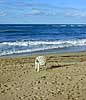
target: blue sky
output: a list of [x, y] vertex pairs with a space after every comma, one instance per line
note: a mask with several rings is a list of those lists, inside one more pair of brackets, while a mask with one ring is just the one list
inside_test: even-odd
[[0, 0], [0, 24], [8, 23], [10, 24], [14, 23], [17, 24], [46, 24], [44, 23], [49, 24], [58, 24], [73, 23], [77, 24], [78, 23], [82, 24], [86, 24], [86, 0]]

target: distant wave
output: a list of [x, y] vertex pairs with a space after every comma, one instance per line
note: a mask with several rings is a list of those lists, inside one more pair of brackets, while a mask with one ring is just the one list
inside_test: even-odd
[[86, 24], [52, 24], [52, 27], [86, 27]]
[[2, 32], [5, 33], [9, 33], [13, 32], [11, 33], [20, 32], [28, 32], [28, 30], [24, 30], [20, 29], [22, 30], [12, 29], [14, 30], [9, 29], [7, 30], [0, 30], [1, 34]]
[[81, 46], [85, 46], [86, 44], [86, 39], [77, 39], [75, 40], [63, 40], [65, 41], [61, 40], [57, 40], [53, 41], [54, 40], [39, 41], [33, 40], [35, 41], [30, 40], [32, 41], [23, 41], [9, 42], [1, 42], [0, 45], [0, 56], [13, 54], [28, 53], [38, 51], [39, 51], [43, 50], [41, 51], [53, 49], [64, 48], [72, 47]]
[[64, 45], [77, 46], [86, 45], [86, 39], [78, 39], [74, 40], [50, 40], [42, 41], [38, 40], [37, 42], [37, 40], [23, 41], [7, 42], [1, 42], [0, 45], [4, 45], [2, 46], [6, 45], [11, 46], [22, 46], [35, 45]]
[[29, 44], [29, 42], [21, 41], [18, 41], [14, 42], [4, 42], [0, 43], [0, 46], [28, 46]]

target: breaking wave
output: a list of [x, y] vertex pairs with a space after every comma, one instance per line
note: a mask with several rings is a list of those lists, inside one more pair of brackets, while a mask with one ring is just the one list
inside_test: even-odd
[[86, 39], [77, 39], [75, 40], [53, 40], [39, 41], [40, 40], [36, 41], [38, 40], [23, 41], [8, 42], [1, 42], [0, 45], [0, 56], [14, 54], [28, 53], [33, 52], [40, 51], [56, 49], [58, 50], [58, 48], [66, 48], [70, 47], [85, 46], [86, 44]]

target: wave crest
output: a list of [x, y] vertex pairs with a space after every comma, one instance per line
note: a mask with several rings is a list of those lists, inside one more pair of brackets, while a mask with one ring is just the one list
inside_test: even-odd
[[85, 46], [86, 44], [86, 39], [77, 39], [75, 40], [54, 40], [56, 41], [51, 40], [41, 41], [33, 40], [27, 41], [23, 41], [9, 42], [4, 42], [0, 43], [0, 56], [12, 54], [13, 54], [28, 53], [37, 51], [41, 51], [42, 49], [42, 51], [51, 49], [66, 48], [71, 47], [75, 46], [73, 47], [80, 46]]

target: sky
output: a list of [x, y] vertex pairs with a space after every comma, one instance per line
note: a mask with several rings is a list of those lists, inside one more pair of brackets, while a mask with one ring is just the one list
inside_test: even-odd
[[0, 24], [86, 24], [86, 0], [0, 0]]

